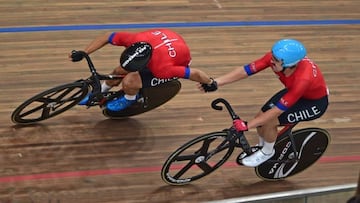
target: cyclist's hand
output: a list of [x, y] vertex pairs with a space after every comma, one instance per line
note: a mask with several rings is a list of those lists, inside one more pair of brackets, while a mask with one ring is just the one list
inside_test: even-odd
[[84, 57], [82, 53], [78, 51], [74, 50], [73, 50], [70, 55], [71, 60], [74, 62], [76, 62], [81, 61]]
[[209, 78], [212, 80], [211, 84], [209, 84], [201, 83], [201, 86], [205, 92], [209, 92], [216, 91], [218, 88], [217, 82], [212, 78]]
[[247, 122], [240, 119], [236, 119], [233, 121], [233, 125], [238, 132], [248, 131]]

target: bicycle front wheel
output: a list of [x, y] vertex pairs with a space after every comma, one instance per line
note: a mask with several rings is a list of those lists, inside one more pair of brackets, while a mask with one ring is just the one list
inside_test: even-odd
[[50, 118], [55, 116], [69, 109], [79, 103], [87, 94], [89, 90], [87, 84], [83, 82], [75, 82], [55, 87], [38, 94], [27, 100], [15, 109], [11, 117], [12, 121], [17, 124], [30, 124]]
[[[285, 136], [279, 139], [276, 143], [274, 147], [276, 153], [271, 159], [257, 167], [255, 170], [257, 175], [261, 178], [267, 180], [275, 180], [284, 179], [299, 173], [303, 171], [309, 167], [317, 161], [325, 152], [330, 142], [330, 137], [329, 133], [325, 130], [320, 128], [305, 128], [307, 129], [302, 129], [292, 132], [295, 144], [291, 141], [289, 136]], [[298, 154], [295, 153], [293, 149], [293, 143], [295, 147]]]
[[235, 147], [233, 141], [228, 139], [228, 135], [226, 131], [219, 132], [214, 132], [200, 136], [186, 143], [170, 155], [164, 164], [161, 171], [161, 176], [164, 181], [165, 182], [171, 185], [184, 185], [201, 178], [209, 174], [218, 168], [226, 162], [232, 153]]

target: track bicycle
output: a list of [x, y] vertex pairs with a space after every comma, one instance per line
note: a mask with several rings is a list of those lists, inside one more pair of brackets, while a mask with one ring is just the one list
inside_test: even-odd
[[[243, 132], [239, 131], [238, 132], [233, 125], [231, 127], [217, 132], [213, 132], [199, 136], [187, 142], [173, 152], [167, 159], [163, 165], [161, 172], [161, 177], [163, 181], [171, 185], [185, 185], [204, 177], [208, 175], [217, 169], [225, 163], [233, 153], [235, 148], [239, 148], [243, 151], [237, 156], [236, 160], [237, 164], [242, 165], [241, 160], [262, 148], [255, 146], [250, 146]], [[295, 124], [285, 126], [279, 131], [275, 145], [275, 155], [267, 161], [255, 168], [255, 172], [258, 177], [265, 180], [281, 180], [302, 172], [316, 162], [325, 152], [330, 142], [330, 135], [325, 129], [317, 128], [306, 128], [293, 131]], [[218, 104], [223, 103], [227, 109], [233, 121], [240, 118], [234, 111], [229, 103], [224, 98], [218, 98], [213, 101], [211, 105], [213, 109], [220, 110], [224, 108]]]
[[149, 87], [140, 88], [139, 96], [136, 102], [129, 107], [121, 111], [115, 112], [103, 108], [107, 101], [118, 98], [124, 95], [124, 91], [117, 91], [101, 92], [101, 80], [120, 80], [126, 76], [124, 75], [104, 75], [97, 72], [89, 55], [82, 51], [77, 51], [82, 54], [87, 61], [91, 75], [86, 79], [82, 79], [66, 84], [60, 85], [42, 92], [30, 98], [17, 107], [13, 112], [10, 119], [16, 124], [31, 124], [51, 118], [60, 114], [68, 110], [76, 105], [90, 93], [89, 99], [86, 105], [88, 109], [89, 107], [99, 106], [102, 110], [103, 115], [112, 119], [123, 118], [140, 114], [151, 110], [167, 102], [177, 94], [181, 88], [181, 84], [177, 79], [173, 79], [165, 81], [159, 81], [157, 86]]

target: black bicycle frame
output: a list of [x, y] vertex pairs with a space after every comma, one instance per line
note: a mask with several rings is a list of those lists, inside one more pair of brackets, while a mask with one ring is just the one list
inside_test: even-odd
[[[230, 138], [229, 137], [230, 142], [235, 144], [235, 146], [242, 148], [244, 152], [248, 155], [252, 154], [253, 152], [249, 143], [246, 138], [244, 134], [244, 132], [237, 132], [237, 130], [233, 127], [231, 127], [228, 131]], [[280, 137], [289, 136], [292, 147], [294, 151], [296, 159], [290, 161], [293, 162], [297, 161], [299, 160], [298, 156], [298, 152], [295, 146], [295, 140], [292, 133], [292, 129], [298, 124], [296, 123], [288, 125], [287, 125], [278, 133], [278, 137]], [[240, 119], [240, 118], [235, 112], [227, 101], [221, 98], [217, 98], [219, 99], [214, 100], [211, 105], [213, 109], [218, 110], [223, 110], [222, 106], [217, 105], [220, 103], [223, 103], [227, 109], [232, 119], [233, 120]], [[238, 143], [237, 144], [236, 139], [238, 139]], [[279, 161], [274, 161], [277, 162]]]
[[[248, 154], [252, 154], [251, 146], [250, 145], [245, 136], [243, 132], [239, 132], [233, 127], [231, 127], [228, 131], [230, 138], [229, 138], [231, 143], [234, 143], [235, 146], [240, 147], [244, 150], [244, 152]], [[213, 109], [217, 110], [221, 110], [223, 109], [222, 106], [217, 105], [220, 103], [223, 103], [227, 109], [233, 121], [240, 118], [235, 112], [230, 105], [225, 99], [219, 98], [215, 100], [214, 100], [211, 105]], [[236, 143], [236, 139], [238, 140], [238, 144]]]
[[87, 81], [91, 81], [87, 83], [90, 84], [92, 88], [92, 93], [90, 96], [89, 101], [91, 101], [96, 97], [97, 102], [98, 101], [100, 101], [103, 99], [103, 95], [101, 93], [101, 80], [119, 80], [123, 78], [124, 78], [125, 75], [102, 75], [97, 72], [95, 67], [92, 61], [87, 53], [83, 51], [76, 51], [80, 53], [81, 53], [86, 60], [88, 64], [89, 70], [90, 68], [91, 75], [87, 80]]
[[278, 133], [278, 137], [282, 137], [287, 136], [290, 138], [290, 141], [292, 145], [292, 148], [294, 151], [296, 159], [295, 160], [291, 160], [294, 162], [299, 160], [298, 156], [298, 152], [295, 146], [296, 146], [295, 140], [293, 135], [292, 133], [292, 129], [298, 124], [296, 123], [292, 124], [291, 124], [284, 126], [284, 128]]

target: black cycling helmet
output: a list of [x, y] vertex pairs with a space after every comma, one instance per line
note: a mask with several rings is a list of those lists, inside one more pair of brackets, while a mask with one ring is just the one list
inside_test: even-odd
[[124, 50], [120, 58], [120, 65], [126, 70], [130, 72], [140, 71], [146, 67], [151, 57], [152, 53], [152, 47], [149, 43], [145, 42], [136, 42]]

